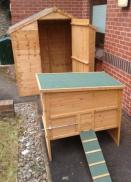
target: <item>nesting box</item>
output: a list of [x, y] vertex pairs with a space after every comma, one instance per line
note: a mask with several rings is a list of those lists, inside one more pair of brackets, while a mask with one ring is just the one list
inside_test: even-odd
[[95, 28], [89, 24], [89, 19], [75, 19], [70, 15], [56, 8], [49, 8], [37, 13], [30, 17], [10, 27], [8, 32], [11, 37], [15, 62], [16, 74], [18, 88], [20, 97], [21, 96], [35, 95], [38, 94], [38, 90], [35, 78], [35, 73], [43, 72], [44, 73], [49, 73], [68, 72], [75, 71], [73, 72], [94, 71], [94, 64], [95, 42]]
[[123, 85], [118, 81], [113, 78], [104, 72], [92, 72], [88, 73], [61, 73], [47, 74], [43, 73], [37, 74], [37, 80], [40, 92], [41, 102], [43, 110], [43, 120], [47, 145], [48, 153], [51, 161], [51, 141], [62, 138], [78, 135], [83, 131], [95, 130], [94, 131], [108, 130], [115, 142], [119, 144], [120, 137], [121, 115], [121, 104]]

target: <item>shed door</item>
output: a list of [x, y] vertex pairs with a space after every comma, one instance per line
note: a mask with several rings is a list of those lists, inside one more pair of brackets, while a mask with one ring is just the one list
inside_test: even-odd
[[72, 71], [77, 72], [90, 71], [89, 68], [89, 20], [87, 19], [72, 19], [72, 23], [71, 21], [72, 27]]

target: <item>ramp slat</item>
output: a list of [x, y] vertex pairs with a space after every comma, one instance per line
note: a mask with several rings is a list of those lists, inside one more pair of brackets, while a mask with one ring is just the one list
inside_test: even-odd
[[111, 176], [107, 176], [99, 179], [94, 180], [94, 182], [112, 182], [111, 178], [109, 177]]
[[86, 156], [87, 162], [88, 162], [93, 181], [96, 182], [112, 182], [107, 166], [99, 144], [97, 137], [94, 131], [90, 130], [92, 131], [85, 131], [80, 133], [80, 135], [84, 151]]

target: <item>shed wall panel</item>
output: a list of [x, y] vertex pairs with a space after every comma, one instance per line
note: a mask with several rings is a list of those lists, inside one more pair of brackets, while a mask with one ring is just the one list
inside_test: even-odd
[[33, 23], [28, 25], [19, 30], [14, 32], [11, 34], [12, 40], [13, 49], [15, 62], [16, 74], [18, 89], [20, 97], [21, 96], [35, 95], [38, 94], [38, 90], [35, 77], [35, 73], [40, 72], [41, 72], [40, 50], [39, 46], [38, 27], [37, 22], [35, 22]]

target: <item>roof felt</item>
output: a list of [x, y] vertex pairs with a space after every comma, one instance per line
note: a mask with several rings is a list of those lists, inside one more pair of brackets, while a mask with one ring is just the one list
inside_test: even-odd
[[37, 79], [39, 83], [40, 90], [52, 90], [67, 89], [71, 89], [88, 88], [107, 87], [123, 87], [122, 83], [121, 83], [106, 73], [104, 72], [89, 72], [87, 73], [49, 73], [41, 73], [37, 74]]

